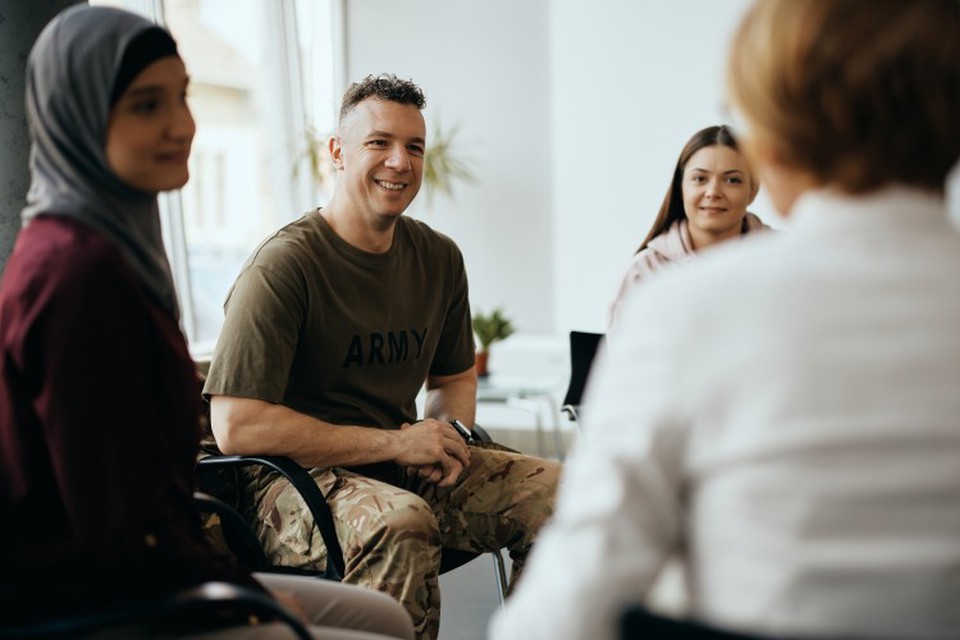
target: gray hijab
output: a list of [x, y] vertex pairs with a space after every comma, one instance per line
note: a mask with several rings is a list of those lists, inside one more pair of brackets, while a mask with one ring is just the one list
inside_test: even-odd
[[38, 215], [66, 217], [77, 220], [103, 234], [115, 242], [150, 294], [170, 313], [179, 318], [179, 309], [170, 268], [163, 245], [156, 194], [140, 191], [123, 182], [108, 166], [105, 151], [112, 89], [126, 49], [137, 36], [157, 25], [141, 17], [119, 9], [78, 5], [62, 11], [41, 32], [28, 58], [26, 86], [26, 112], [32, 143], [30, 158], [31, 183], [21, 217], [24, 227]]

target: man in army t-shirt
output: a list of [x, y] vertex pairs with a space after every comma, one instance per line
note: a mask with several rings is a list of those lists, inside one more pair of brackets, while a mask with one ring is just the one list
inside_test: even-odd
[[[441, 546], [478, 551], [509, 547], [516, 579], [539, 528], [551, 513], [559, 463], [467, 444], [449, 420], [474, 423], [477, 385], [466, 274], [460, 252], [452, 240], [403, 214], [420, 188], [426, 144], [422, 91], [412, 82], [381, 74], [351, 85], [343, 97], [338, 133], [328, 144], [339, 182], [329, 203], [279, 230], [254, 251], [227, 297], [225, 321], [203, 393], [210, 398], [212, 428], [223, 453], [285, 455], [306, 466], [330, 502], [346, 558], [345, 581], [393, 594], [411, 614], [419, 638], [436, 638], [439, 628], [439, 563]], [[296, 567], [323, 568], [327, 553], [297, 493], [285, 482], [268, 477], [252, 479], [260, 535], [273, 562]], [[415, 398], [426, 382], [426, 416], [418, 422]]]

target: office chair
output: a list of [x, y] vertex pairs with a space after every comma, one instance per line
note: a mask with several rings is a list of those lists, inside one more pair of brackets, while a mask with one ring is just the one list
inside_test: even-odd
[[[244, 518], [220, 517], [225, 541], [239, 562], [251, 570], [263, 570], [271, 572], [316, 576], [340, 582], [345, 574], [345, 564], [342, 550], [336, 532], [332, 514], [324, 496], [307, 471], [291, 459], [283, 456], [223, 455], [207, 454], [198, 460], [199, 485], [201, 490], [221, 498], [235, 514], [240, 502], [238, 487], [242, 485], [238, 471], [245, 467], [257, 466], [264, 467], [281, 475], [298, 491], [310, 512], [327, 550], [328, 560], [324, 572], [272, 565], [267, 560], [258, 539], [259, 554], [248, 553], [245, 541], [251, 536], [257, 539], [250, 524]], [[220, 511], [212, 510], [219, 515]]]
[[247, 626], [253, 623], [276, 621], [286, 624], [298, 640], [311, 640], [312, 636], [300, 621], [263, 592], [233, 584], [218, 582], [209, 582], [176, 593], [165, 598], [122, 606], [57, 620], [0, 630], [0, 640], [52, 640], [82, 637], [94, 633], [112, 631], [130, 633], [132, 637], [154, 637], [159, 633], [166, 637], [233, 627]]
[[[227, 497], [227, 507], [235, 513], [240, 501], [235, 489], [240, 486], [238, 471], [246, 466], [262, 466], [280, 474], [299, 492], [312, 516], [327, 550], [327, 564], [323, 572], [269, 564], [258, 541], [259, 554], [248, 550], [250, 536], [256, 537], [250, 525], [241, 516], [239, 520], [229, 515], [221, 520], [224, 538], [230, 550], [242, 564], [252, 570], [316, 576], [340, 582], [346, 572], [342, 548], [338, 540], [331, 510], [319, 488], [306, 470], [290, 458], [279, 456], [247, 456], [209, 454], [200, 458], [198, 465], [201, 490]], [[447, 548], [442, 548], [439, 574], [447, 573], [478, 557], [480, 552]], [[508, 583], [504, 561], [500, 550], [490, 551], [493, 559], [497, 589], [501, 604], [505, 600]], [[473, 432], [479, 441], [491, 442], [490, 437], [482, 428], [475, 426]]]
[[[225, 544], [239, 562], [250, 570], [316, 576], [341, 582], [346, 570], [342, 549], [337, 536], [331, 511], [325, 497], [305, 469], [291, 459], [281, 456], [224, 456], [217, 448], [212, 436], [208, 404], [204, 401], [200, 421], [201, 431], [207, 434], [198, 463], [198, 477], [201, 489], [206, 488], [207, 498], [194, 496], [203, 510], [219, 516]], [[237, 511], [240, 505], [239, 487], [241, 486], [239, 470], [246, 466], [263, 466], [278, 473], [297, 489], [311, 514], [328, 552], [327, 568], [321, 573], [298, 568], [270, 565], [252, 527]], [[465, 550], [442, 548], [439, 574], [447, 573], [478, 557], [482, 553]], [[493, 559], [499, 599], [503, 605], [509, 584], [501, 550], [490, 551]], [[200, 383], [204, 380], [210, 364], [206, 358], [195, 362]], [[473, 426], [475, 440], [486, 443], [493, 442], [488, 433], [478, 425]], [[211, 502], [210, 494], [224, 498], [219, 506]], [[251, 539], [257, 541], [257, 551], [250, 549]], [[233, 514], [219, 515], [225, 506]], [[209, 506], [203, 508], [203, 501]]]
[[579, 423], [580, 406], [591, 368], [597, 352], [604, 340], [604, 334], [578, 331], [571, 331], [569, 336], [571, 373], [567, 390], [560, 410], [567, 413], [569, 420]]

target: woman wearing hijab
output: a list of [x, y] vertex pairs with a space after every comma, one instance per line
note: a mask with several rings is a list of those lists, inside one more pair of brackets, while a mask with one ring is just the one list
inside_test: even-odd
[[[27, 64], [27, 114], [31, 138], [31, 183], [22, 217], [24, 223], [0, 284], [0, 539], [0, 627], [55, 619], [164, 596], [202, 582], [220, 580], [261, 588], [249, 574], [214, 557], [204, 538], [192, 498], [199, 433], [199, 386], [178, 322], [178, 305], [162, 241], [156, 198], [158, 192], [180, 188], [188, 179], [187, 161], [196, 128], [185, 99], [189, 79], [170, 34], [141, 17], [114, 8], [77, 6], [58, 14], [38, 37]], [[302, 603], [308, 622], [370, 630], [396, 637], [413, 637], [410, 621], [400, 606], [384, 595], [338, 584], [283, 576], [263, 576], [265, 584], [295, 591], [298, 598], [283, 597], [287, 604]], [[325, 630], [321, 637], [368, 637], [366, 633]]]

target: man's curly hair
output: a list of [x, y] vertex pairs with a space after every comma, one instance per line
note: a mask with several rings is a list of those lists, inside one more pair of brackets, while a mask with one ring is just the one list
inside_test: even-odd
[[427, 102], [423, 92], [412, 80], [402, 79], [393, 74], [382, 73], [378, 75], [369, 75], [362, 80], [351, 84], [346, 91], [342, 100], [339, 117], [340, 122], [358, 104], [369, 97], [373, 97], [383, 100], [416, 106], [421, 111]]

